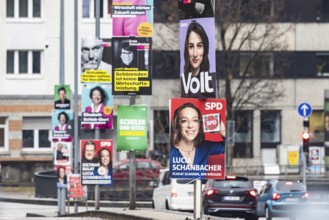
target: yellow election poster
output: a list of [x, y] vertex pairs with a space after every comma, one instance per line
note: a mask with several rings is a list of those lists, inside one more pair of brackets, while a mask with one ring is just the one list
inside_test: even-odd
[[109, 39], [87, 38], [83, 38], [81, 44], [81, 82], [92, 83], [112, 83], [112, 76], [111, 53], [111, 40]]
[[123, 37], [117, 38], [113, 37], [112, 40], [113, 67], [113, 73], [112, 77], [113, 81], [112, 94], [115, 95], [127, 95], [131, 94], [142, 95], [152, 95], [152, 88], [151, 81], [152, 83], [151, 64], [151, 52], [152, 38]]
[[289, 151], [288, 154], [288, 165], [291, 166], [297, 166], [299, 163], [299, 152], [297, 151]]

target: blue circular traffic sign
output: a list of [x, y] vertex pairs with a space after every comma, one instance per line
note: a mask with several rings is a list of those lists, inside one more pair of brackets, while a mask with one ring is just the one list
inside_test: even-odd
[[306, 102], [302, 102], [304, 103], [299, 104], [298, 108], [298, 112], [300, 116], [305, 117], [309, 117], [312, 113], [312, 108], [310, 104]]

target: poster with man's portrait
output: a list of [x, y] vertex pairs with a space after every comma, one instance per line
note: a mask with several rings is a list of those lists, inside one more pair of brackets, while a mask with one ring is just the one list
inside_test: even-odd
[[57, 109], [70, 109], [71, 105], [70, 103], [71, 97], [71, 92], [70, 85], [55, 85], [54, 88], [54, 108]]
[[111, 39], [89, 38], [82, 38], [81, 45], [81, 82], [98, 83], [111, 83], [112, 81], [111, 77], [112, 71], [111, 58], [112, 60], [111, 51]]
[[112, 160], [113, 141], [110, 139], [97, 140], [93, 140], [81, 139], [80, 142], [81, 167], [81, 180], [83, 185], [96, 185], [94, 184], [111, 185], [112, 183], [112, 164], [113, 158]]
[[52, 142], [52, 144], [54, 151], [54, 165], [57, 166], [67, 166], [72, 165], [72, 142]]

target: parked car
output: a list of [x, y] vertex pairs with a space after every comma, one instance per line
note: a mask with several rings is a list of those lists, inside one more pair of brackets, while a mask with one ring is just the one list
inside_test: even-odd
[[[162, 166], [160, 162], [155, 160], [140, 158], [136, 158], [136, 178], [154, 178], [154, 179], [158, 178], [160, 173], [160, 169], [162, 169]], [[112, 177], [114, 179], [120, 179], [129, 178], [129, 158], [118, 163], [113, 166]]]
[[170, 174], [168, 168], [160, 170], [160, 175], [156, 183], [156, 187], [154, 188], [152, 201], [153, 203], [153, 208], [160, 209], [175, 210], [179, 210], [190, 211], [194, 210], [193, 197], [194, 199], [194, 180], [186, 179], [174, 179], [170, 178]]
[[299, 182], [285, 181], [279, 181], [276, 180], [272, 181], [268, 181], [262, 188], [259, 194], [257, 209], [258, 216], [265, 216], [267, 220], [272, 220], [272, 217], [290, 217], [291, 220], [296, 219], [296, 215], [301, 211], [305, 209], [308, 204], [308, 198], [309, 196], [307, 192], [304, 184]]
[[248, 178], [244, 177], [232, 176], [228, 176], [221, 180], [209, 179], [206, 183], [205, 187], [202, 194], [203, 196], [203, 209], [205, 214], [210, 215], [214, 215], [224, 217], [235, 217], [244, 218], [247, 220], [257, 220], [258, 216], [256, 215], [257, 199], [257, 190], [253, 186], [252, 182]]

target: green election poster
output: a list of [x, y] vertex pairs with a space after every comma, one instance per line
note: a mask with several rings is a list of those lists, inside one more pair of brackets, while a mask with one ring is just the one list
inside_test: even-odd
[[121, 106], [119, 104], [117, 114], [117, 150], [146, 150], [147, 148], [147, 105], [143, 105]]

